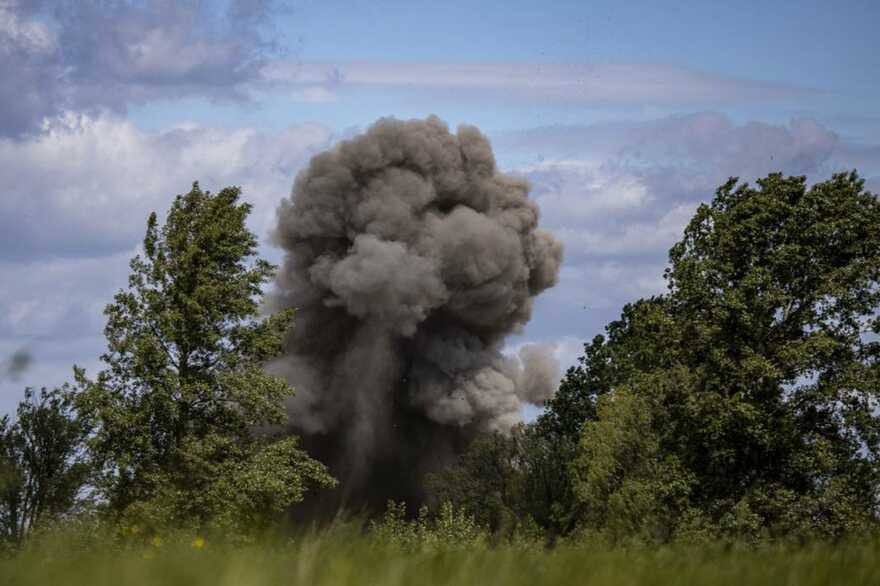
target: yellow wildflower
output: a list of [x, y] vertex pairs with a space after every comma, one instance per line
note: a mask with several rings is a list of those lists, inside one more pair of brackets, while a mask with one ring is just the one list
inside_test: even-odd
[[205, 545], [205, 540], [202, 536], [198, 536], [192, 541], [191, 546], [195, 549], [201, 550]]
[[157, 535], [151, 539], [151, 544], [155, 547], [161, 547], [163, 542], [161, 537]]

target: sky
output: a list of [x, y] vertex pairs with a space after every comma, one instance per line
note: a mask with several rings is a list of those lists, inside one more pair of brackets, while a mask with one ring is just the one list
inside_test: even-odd
[[0, 0], [0, 413], [12, 411], [26, 386], [53, 386], [71, 380], [74, 363], [96, 374], [104, 347], [102, 309], [126, 283], [129, 259], [137, 253], [150, 211], [164, 212], [176, 194], [187, 192], [194, 179], [211, 191], [238, 184], [254, 207], [249, 226], [261, 239], [260, 254], [277, 263], [281, 253], [268, 242], [276, 208], [312, 155], [364, 130], [381, 117], [423, 118], [434, 113], [450, 125], [475, 124], [491, 139], [500, 169], [530, 179], [543, 225], [566, 245], [559, 285], [539, 297], [531, 324], [508, 344], [553, 343], [563, 368], [574, 363], [584, 343], [603, 330], [627, 302], [663, 292], [666, 255], [699, 203], [710, 200], [716, 187], [732, 175], [748, 182], [775, 170], [819, 181], [838, 171], [858, 169], [872, 191], [880, 191], [880, 45], [876, 33], [880, 4], [867, 1], [688, 2], [360, 1], [273, 2], [266, 0], [168, 1]]

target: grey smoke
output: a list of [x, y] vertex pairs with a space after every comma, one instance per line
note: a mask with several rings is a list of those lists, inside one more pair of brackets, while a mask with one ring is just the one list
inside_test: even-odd
[[343, 481], [344, 499], [360, 504], [416, 494], [418, 475], [441, 464], [479, 431], [507, 431], [520, 420], [524, 401], [540, 405], [554, 393], [559, 369], [548, 347], [526, 345], [516, 358], [501, 353], [506, 336], [520, 331], [530, 318], [534, 296], [555, 284], [562, 256], [561, 244], [538, 228], [539, 209], [528, 197], [530, 186], [525, 180], [498, 172], [489, 142], [474, 126], [461, 126], [454, 135], [436, 116], [423, 121], [380, 120], [364, 134], [319, 155], [297, 176], [290, 199], [281, 202], [274, 239], [286, 252], [273, 300], [275, 307], [298, 309], [284, 357], [270, 367], [294, 384], [298, 393], [288, 406], [292, 426]]
[[519, 358], [523, 366], [517, 387], [521, 398], [530, 403], [537, 405], [542, 405], [551, 398], [558, 382], [559, 372], [559, 362], [552, 353], [555, 348], [536, 344], [530, 344], [522, 347], [519, 352]]
[[5, 378], [13, 381], [17, 381], [25, 373], [32, 363], [32, 356], [28, 350], [22, 348], [17, 350], [7, 359], [0, 363], [0, 379]]

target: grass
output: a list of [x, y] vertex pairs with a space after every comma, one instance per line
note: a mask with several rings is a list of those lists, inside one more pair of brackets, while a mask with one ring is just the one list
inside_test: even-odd
[[303, 585], [314, 586], [359, 584], [380, 586], [405, 585], [494, 585], [577, 584], [602, 586], [671, 585], [843, 585], [880, 584], [880, 542], [834, 546], [820, 545], [793, 549], [778, 547], [761, 549], [673, 548], [630, 550], [591, 550], [584, 547], [562, 547], [551, 550], [521, 547], [454, 549], [408, 552], [359, 536], [329, 534], [312, 535], [281, 545], [222, 547], [207, 543], [202, 547], [190, 542], [150, 543], [128, 548], [110, 547], [77, 551], [62, 544], [33, 546], [14, 556], [0, 559], [0, 583], [9, 586], [83, 586], [200, 585], [223, 586]]

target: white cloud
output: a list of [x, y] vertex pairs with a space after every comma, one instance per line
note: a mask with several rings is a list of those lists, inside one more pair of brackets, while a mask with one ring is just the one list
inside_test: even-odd
[[[576, 222], [593, 219], [596, 214], [613, 213], [625, 214], [627, 210], [638, 209], [648, 204], [651, 197], [646, 185], [634, 176], [608, 172], [600, 162], [562, 160], [547, 162], [518, 169], [519, 172], [529, 177], [533, 184], [532, 196], [551, 218]], [[590, 196], [584, 197], [585, 192]]]
[[572, 259], [583, 257], [614, 257], [623, 258], [635, 256], [653, 256], [664, 255], [673, 243], [681, 237], [683, 230], [696, 209], [696, 203], [678, 204], [658, 217], [650, 220], [627, 222], [606, 220], [603, 226], [589, 226], [574, 224], [563, 225], [554, 230], [554, 234], [563, 241], [566, 250]]
[[126, 285], [129, 258], [135, 254], [133, 250], [98, 258], [58, 258], [19, 262], [0, 261], [0, 335], [0, 356], [5, 357], [20, 348], [26, 349], [34, 362], [15, 380], [0, 380], [0, 414], [11, 411], [26, 386], [55, 386], [72, 379], [71, 367], [75, 363], [96, 371], [99, 356], [107, 346], [101, 333], [105, 323], [103, 307], [112, 300], [113, 293]]
[[[534, 184], [532, 195], [541, 208], [542, 226], [555, 234], [565, 244], [565, 257], [558, 285], [540, 298], [530, 330], [541, 336], [569, 334], [588, 338], [597, 332], [597, 318], [614, 318], [625, 303], [666, 291], [663, 275], [669, 249], [679, 238], [699, 203], [711, 200], [716, 187], [733, 175], [749, 181], [777, 170], [792, 174], [806, 173], [815, 179], [825, 178], [838, 164], [832, 156], [841, 147], [838, 137], [828, 129], [810, 120], [796, 120], [785, 126], [753, 122], [740, 125], [717, 113], [703, 113], [686, 116], [677, 116], [641, 123], [621, 123], [579, 127], [550, 127], [500, 135], [493, 140], [497, 152], [507, 155], [532, 151], [543, 155], [543, 161], [516, 169]], [[555, 322], [552, 329], [543, 325], [549, 321]]]
[[756, 121], [738, 124], [726, 115], [715, 112], [699, 112], [691, 114], [670, 116], [648, 121], [601, 123], [590, 125], [550, 126], [498, 133], [492, 137], [496, 149], [509, 154], [527, 153], [544, 161], [566, 160], [599, 162], [647, 169], [670, 166], [710, 175], [733, 172], [742, 177], [760, 176], [776, 170], [792, 173], [816, 173], [843, 145], [835, 132], [811, 119], [793, 119], [787, 124], [772, 124]]
[[71, 338], [100, 331], [103, 327], [102, 309], [111, 300], [112, 292], [126, 285], [128, 261], [135, 253], [133, 249], [115, 254], [92, 258], [60, 258], [23, 261], [0, 261], [0, 272], [4, 277], [0, 286], [0, 339], [15, 338], [28, 339], [51, 338]]
[[256, 205], [251, 225], [261, 236], [269, 229], [277, 202], [288, 194], [296, 172], [315, 151], [328, 147], [333, 136], [327, 128], [316, 125], [305, 125], [267, 134], [251, 129], [230, 130], [186, 125], [160, 132], [145, 132], [130, 122], [110, 115], [92, 116], [70, 113], [47, 124], [41, 134], [22, 140], [0, 139], [0, 176], [5, 192], [0, 204], [0, 256], [23, 258], [45, 255], [97, 255], [130, 248], [142, 237], [146, 217], [152, 210], [164, 210], [176, 194], [186, 192], [194, 180], [199, 180], [204, 188], [215, 190], [232, 184], [243, 187], [243, 197]]
[[13, 1], [0, 5], [0, 49], [9, 50], [14, 47], [38, 54], [49, 54], [57, 47], [56, 35], [43, 23], [37, 21], [22, 19], [16, 11], [18, 2]]
[[45, 126], [42, 133], [22, 140], [0, 139], [0, 180], [5, 184], [0, 209], [0, 358], [23, 346], [33, 353], [34, 365], [17, 381], [0, 381], [0, 413], [11, 410], [25, 385], [55, 385], [70, 379], [70, 366], [77, 363], [97, 369], [97, 358], [105, 347], [103, 309], [116, 291], [126, 285], [129, 261], [141, 239], [149, 211], [163, 212], [175, 194], [187, 191], [195, 178], [212, 191], [232, 184], [243, 187], [243, 198], [255, 205], [249, 227], [263, 237], [272, 225], [277, 202], [288, 195], [297, 171], [315, 151], [325, 149], [333, 139], [329, 130], [319, 125], [305, 125], [269, 133], [248, 129], [223, 130], [184, 123], [160, 132], [145, 132], [124, 119], [106, 115], [96, 117], [68, 114]]

